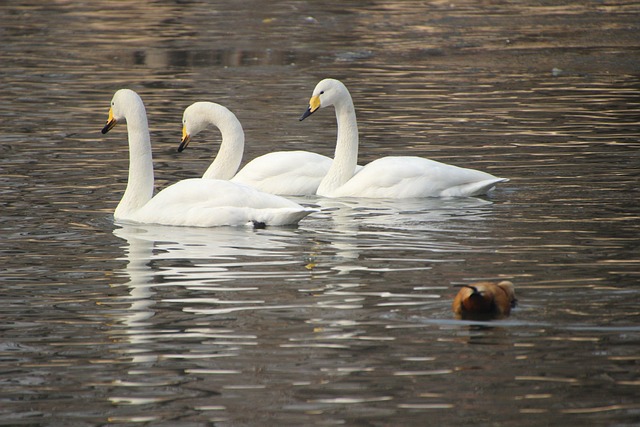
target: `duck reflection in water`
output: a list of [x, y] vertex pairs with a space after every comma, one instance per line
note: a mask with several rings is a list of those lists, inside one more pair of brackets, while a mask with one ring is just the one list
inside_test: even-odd
[[503, 318], [509, 316], [512, 308], [516, 306], [517, 302], [513, 283], [509, 281], [493, 282], [484, 281], [466, 285], [457, 285], [462, 287], [456, 296], [452, 305], [452, 309], [458, 319], [477, 320], [487, 320]]

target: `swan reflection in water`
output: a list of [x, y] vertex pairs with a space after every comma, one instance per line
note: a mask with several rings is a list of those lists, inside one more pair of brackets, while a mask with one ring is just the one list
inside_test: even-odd
[[465, 238], [470, 232], [477, 233], [487, 227], [494, 210], [492, 201], [476, 198], [453, 198], [449, 199], [429, 198], [395, 200], [391, 199], [329, 198], [319, 198], [314, 202], [322, 211], [300, 225], [300, 229], [313, 231], [317, 240], [327, 242], [320, 249], [336, 251], [332, 268], [346, 273], [363, 267], [359, 264], [348, 266], [343, 261], [357, 261], [363, 251], [374, 249], [378, 252], [392, 252], [396, 249], [410, 247], [428, 252], [457, 251], [467, 252], [474, 249]]
[[[299, 244], [292, 230], [282, 229], [269, 230], [269, 234], [262, 230], [253, 230], [243, 227], [221, 227], [210, 229], [148, 225], [123, 225], [113, 231], [114, 235], [126, 241], [125, 249], [127, 264], [122, 273], [129, 279], [124, 285], [129, 288], [127, 300], [131, 303], [128, 310], [124, 311], [120, 320], [126, 329], [124, 333], [133, 345], [147, 342], [154, 336], [146, 330], [156, 328], [158, 321], [151, 320], [155, 314], [154, 305], [169, 300], [157, 295], [161, 289], [172, 289], [168, 292], [162, 291], [163, 295], [169, 294], [174, 297], [183, 293], [170, 288], [177, 287], [188, 290], [205, 290], [211, 292], [229, 290], [220, 283], [231, 282], [239, 277], [251, 277], [237, 267], [245, 265], [260, 269], [273, 269], [285, 264], [297, 263], [302, 265], [301, 260], [290, 256], [289, 247]], [[248, 289], [245, 281], [241, 286], [231, 283], [234, 292]], [[134, 357], [137, 350], [133, 348]]]
[[[322, 212], [294, 229], [271, 228], [255, 230], [244, 227], [220, 227], [211, 229], [146, 225], [123, 225], [112, 233], [123, 241], [126, 265], [120, 272], [126, 279], [127, 294], [119, 299], [120, 304], [114, 310], [117, 320], [109, 333], [126, 362], [122, 377], [110, 383], [113, 403], [127, 402], [142, 395], [149, 399], [163, 399], [164, 395], [149, 385], [166, 386], [185, 379], [175, 375], [166, 360], [180, 360], [191, 372], [214, 372], [229, 365], [220, 362], [222, 357], [237, 360], [254, 356], [249, 349], [274, 340], [289, 345], [314, 345], [316, 337], [303, 336], [301, 343], [294, 327], [275, 332], [265, 330], [260, 312], [276, 313], [286, 319], [297, 318], [301, 324], [333, 324], [335, 319], [357, 319], [367, 309], [366, 302], [382, 300], [425, 306], [425, 311], [419, 322], [429, 321], [436, 306], [443, 306], [448, 316], [449, 304], [441, 300], [442, 291], [430, 286], [403, 295], [369, 283], [367, 274], [349, 274], [355, 270], [385, 271], [428, 270], [434, 262], [464, 262], [451, 259], [450, 253], [479, 250], [466, 241], [470, 232], [491, 228], [492, 203], [479, 199], [382, 201], [318, 199]], [[412, 252], [425, 254], [409, 260], [401, 257], [409, 245]], [[234, 372], [236, 382], [252, 381]], [[326, 337], [330, 343], [343, 346], [346, 342]], [[310, 257], [317, 266], [308, 268]]]
[[[174, 374], [172, 360], [182, 360], [195, 373], [204, 363], [206, 369], [217, 369], [219, 358], [232, 357], [241, 352], [244, 345], [252, 345], [257, 336], [237, 332], [232, 320], [231, 326], [224, 317], [215, 321], [186, 306], [196, 303], [207, 308], [225, 306], [261, 306], [262, 302], [247, 300], [256, 298], [253, 292], [260, 287], [250, 276], [264, 276], [262, 270], [269, 269], [268, 274], [288, 263], [299, 263], [297, 270], [305, 271], [302, 263], [291, 256], [291, 247], [298, 244], [293, 230], [276, 228], [272, 230], [254, 230], [244, 227], [221, 227], [209, 229], [147, 225], [123, 225], [112, 233], [123, 241], [126, 265], [119, 273], [126, 277], [127, 294], [117, 299], [113, 311], [116, 320], [109, 331], [110, 338], [118, 345], [119, 360], [123, 369], [119, 377], [108, 383], [110, 401], [117, 405], [129, 405], [141, 403], [163, 402], [167, 399], [166, 388], [174, 386], [185, 378]], [[233, 280], [240, 277], [246, 280]]]
[[[419, 198], [397, 199], [341, 198], [327, 198], [319, 197], [312, 201], [314, 205], [319, 207], [321, 212], [313, 217], [324, 217], [332, 222], [331, 230], [355, 230], [365, 226], [373, 226], [383, 231], [423, 231], [446, 230], [464, 224], [469, 227], [473, 227], [470, 222], [483, 221], [493, 213], [493, 204], [490, 200], [472, 197], [458, 198]], [[301, 228], [310, 227], [302, 223]]]

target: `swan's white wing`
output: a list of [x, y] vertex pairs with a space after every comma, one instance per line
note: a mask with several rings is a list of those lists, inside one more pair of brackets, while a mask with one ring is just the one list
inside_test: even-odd
[[327, 173], [332, 163], [332, 158], [311, 152], [303, 151], [281, 151], [269, 153], [254, 159], [238, 172], [232, 180], [233, 182], [245, 184], [265, 192], [282, 195], [314, 195], [321, 181]]
[[495, 184], [506, 180], [481, 171], [458, 167], [419, 157], [384, 157], [367, 164], [346, 183], [334, 191], [330, 196], [335, 197], [405, 198], [424, 197], [458, 197], [473, 196], [483, 194], [492, 188]]
[[144, 206], [128, 218], [116, 218], [122, 220], [142, 223], [183, 226], [208, 227], [234, 225], [244, 225], [250, 222], [256, 222], [268, 225], [286, 225], [295, 224], [314, 210], [305, 208], [282, 197], [261, 192], [249, 187], [227, 181], [207, 179], [187, 179], [172, 185], [161, 191]]

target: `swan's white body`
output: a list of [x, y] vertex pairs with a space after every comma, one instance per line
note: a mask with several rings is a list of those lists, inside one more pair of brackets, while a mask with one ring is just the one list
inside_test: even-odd
[[281, 151], [273, 152], [255, 158], [242, 168], [231, 180], [233, 182], [242, 183], [272, 194], [297, 196], [312, 195], [316, 194], [318, 186], [329, 170], [333, 160], [326, 156], [306, 151]]
[[315, 194], [320, 183], [331, 167], [332, 159], [326, 156], [306, 151], [282, 151], [269, 153], [252, 160], [236, 173], [241, 163], [244, 149], [244, 134], [241, 124], [235, 115], [222, 105], [210, 102], [197, 102], [186, 108], [183, 115], [183, 137], [179, 150], [182, 151], [188, 144], [191, 138], [211, 125], [216, 126], [221, 132], [222, 140], [218, 154], [202, 177], [206, 179], [222, 179], [250, 186], [271, 194], [299, 196]]
[[339, 80], [325, 79], [318, 83], [311, 98], [309, 107], [300, 120], [307, 117], [318, 109], [332, 105], [335, 107], [338, 128], [335, 154], [333, 164], [319, 186], [316, 194], [327, 197], [409, 198], [426, 197], [465, 197], [485, 194], [498, 183], [508, 181], [484, 172], [450, 165], [419, 157], [383, 157], [364, 166], [361, 170], [357, 171], [356, 166], [358, 154], [358, 130], [354, 106], [348, 90]]
[[177, 182], [153, 196], [154, 182], [152, 155], [146, 112], [142, 101], [136, 93], [126, 88], [116, 92], [112, 100], [108, 123], [103, 130], [105, 134], [120, 120], [126, 120], [129, 140], [130, 161], [128, 183], [124, 194], [114, 213], [115, 220], [125, 222], [182, 226], [208, 227], [259, 223], [267, 225], [285, 225], [294, 224], [313, 211], [281, 197], [261, 192], [250, 187], [221, 180], [199, 179], [189, 179]]

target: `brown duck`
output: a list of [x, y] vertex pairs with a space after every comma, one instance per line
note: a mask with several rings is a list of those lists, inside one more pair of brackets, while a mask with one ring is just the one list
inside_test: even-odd
[[514, 286], [512, 282], [508, 281], [494, 282], [483, 281], [467, 285], [458, 285], [462, 287], [456, 296], [452, 305], [452, 309], [458, 318], [465, 319], [483, 319], [502, 318], [508, 316], [512, 308], [516, 306], [517, 300], [515, 296]]

